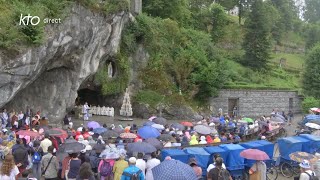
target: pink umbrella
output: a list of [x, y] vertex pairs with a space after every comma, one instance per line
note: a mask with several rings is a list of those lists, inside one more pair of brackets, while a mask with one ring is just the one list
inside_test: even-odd
[[240, 156], [247, 159], [256, 160], [268, 160], [270, 159], [268, 155], [263, 151], [256, 149], [245, 149], [247, 150], [243, 150], [240, 154]]

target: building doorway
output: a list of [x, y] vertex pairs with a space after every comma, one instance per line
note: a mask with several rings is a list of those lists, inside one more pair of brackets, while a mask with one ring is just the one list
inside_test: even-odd
[[235, 115], [235, 117], [239, 116], [239, 98], [229, 98], [228, 101], [228, 115], [234, 117]]
[[291, 110], [292, 112], [293, 108], [293, 98], [289, 98], [289, 110]]

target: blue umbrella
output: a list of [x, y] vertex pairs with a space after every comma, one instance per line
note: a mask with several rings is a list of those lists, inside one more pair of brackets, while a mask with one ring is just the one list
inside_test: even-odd
[[143, 139], [154, 138], [158, 138], [156, 137], [160, 136], [160, 134], [158, 130], [150, 126], [144, 126], [140, 128], [139, 127], [138, 132], [139, 136], [143, 138]]
[[146, 121], [148, 122], [143, 123], [143, 126], [150, 126], [154, 124], [155, 124], [155, 123], [151, 121]]
[[154, 180], [194, 180], [198, 179], [192, 167], [187, 164], [180, 162], [182, 161], [174, 160], [165, 160], [157, 166], [155, 166], [152, 170]]
[[182, 124], [178, 123], [174, 123], [170, 126], [173, 128], [177, 130], [184, 130], [185, 128]]
[[93, 129], [93, 132], [96, 134], [101, 134], [107, 131], [107, 129], [102, 127], [98, 128]]
[[155, 152], [157, 149], [152, 145], [148, 143], [144, 142], [136, 142], [134, 143], [130, 143], [127, 145], [127, 149], [128, 153], [140, 152], [148, 154], [149, 153]]

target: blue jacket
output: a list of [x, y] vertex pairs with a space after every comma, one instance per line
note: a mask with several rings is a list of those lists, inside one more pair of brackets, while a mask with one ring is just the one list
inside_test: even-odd
[[[140, 169], [137, 167], [133, 165], [131, 165], [125, 169], [124, 168], [124, 172], [126, 172], [130, 174], [132, 174], [137, 173]], [[130, 177], [123, 174], [122, 173], [121, 180], [130, 180]], [[141, 172], [139, 176], [139, 180], [145, 180], [144, 174], [141, 170]]]

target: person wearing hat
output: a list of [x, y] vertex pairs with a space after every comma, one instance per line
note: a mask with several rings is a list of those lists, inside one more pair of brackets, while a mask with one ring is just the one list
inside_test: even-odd
[[126, 154], [125, 153], [121, 153], [120, 156], [119, 160], [116, 161], [113, 167], [114, 179], [115, 180], [120, 180], [121, 178], [121, 176], [125, 168], [126, 169], [128, 167], [128, 163], [125, 159]]
[[200, 139], [199, 144], [207, 144], [207, 142], [205, 136], [201, 136]]
[[207, 175], [207, 180], [211, 180], [226, 179], [232, 180], [232, 178], [230, 174], [227, 170], [222, 167], [223, 163], [223, 159], [221, 157], [217, 157], [215, 161], [215, 167], [210, 170]]
[[[216, 164], [216, 160], [217, 158], [221, 158], [220, 154], [215, 153], [213, 159], [213, 163], [209, 165], [207, 169], [207, 173], [212, 169], [216, 167], [215, 162]], [[225, 169], [226, 169], [226, 167], [224, 163], [222, 163], [221, 167]]]
[[195, 173], [199, 180], [200, 179], [202, 178], [202, 171], [201, 166], [200, 168], [197, 164], [197, 162], [195, 158], [190, 158], [189, 161], [189, 163], [188, 163], [193, 169]]
[[141, 180], [145, 180], [144, 174], [143, 173], [139, 168], [135, 166], [136, 164], [136, 159], [135, 157], [131, 157], [130, 159], [129, 157], [129, 167], [128, 167], [125, 169], [124, 170], [121, 177], [121, 180], [130, 180], [132, 176], [137, 175], [138, 178], [137, 179]]
[[312, 178], [312, 177], [316, 176], [315, 172], [312, 171], [311, 168], [310, 164], [308, 160], [304, 160], [299, 164], [301, 173], [300, 172], [299, 180], [311, 180]]

